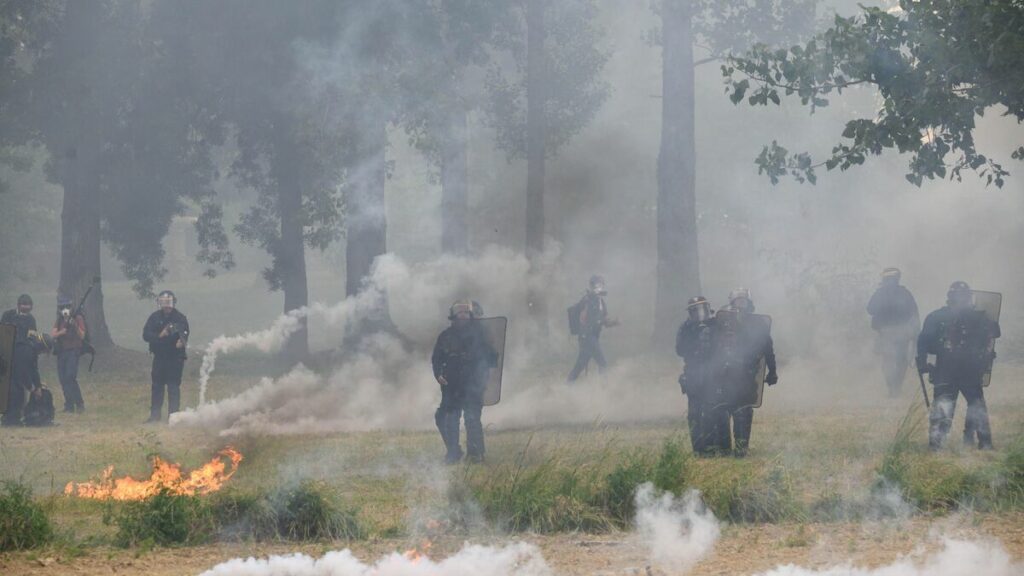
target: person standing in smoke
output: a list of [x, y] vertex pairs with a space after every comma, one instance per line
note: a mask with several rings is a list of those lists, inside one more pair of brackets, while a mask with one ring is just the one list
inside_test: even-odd
[[[950, 429], [958, 396], [962, 393], [967, 403], [964, 443], [972, 446], [976, 433], [979, 449], [993, 449], [992, 436], [982, 385], [983, 374], [994, 356], [994, 340], [1000, 337], [1000, 326], [982, 311], [975, 308], [971, 289], [966, 282], [958, 281], [952, 284], [947, 293], [947, 305], [929, 314], [918, 337], [916, 367], [921, 374], [927, 373], [934, 387], [933, 400], [929, 417], [929, 448], [934, 451], [940, 449]], [[936, 355], [935, 365], [928, 363], [928, 355]]]
[[712, 385], [709, 373], [711, 355], [712, 327], [714, 320], [709, 303], [702, 295], [689, 299], [687, 310], [689, 316], [680, 327], [676, 337], [676, 352], [684, 361], [684, 370], [679, 379], [680, 389], [688, 399], [687, 420], [693, 450], [695, 454], [701, 455], [706, 453], [709, 443], [705, 410], [708, 392]]
[[85, 320], [81, 313], [74, 315], [72, 299], [60, 294], [57, 300], [57, 316], [51, 334], [55, 341], [56, 347], [58, 375], [64, 395], [64, 413], [84, 412], [84, 401], [77, 378], [79, 361], [86, 333], [86, 327]]
[[176, 309], [177, 299], [171, 290], [163, 290], [157, 297], [158, 310], [149, 316], [143, 330], [143, 340], [149, 344], [149, 349], [153, 356], [151, 375], [151, 398], [150, 415], [146, 423], [161, 422], [165, 388], [168, 402], [168, 415], [180, 410], [180, 388], [190, 328], [186, 316]]
[[882, 273], [881, 284], [871, 297], [866, 309], [871, 318], [871, 326], [877, 333], [876, 350], [881, 356], [883, 370], [890, 397], [898, 397], [909, 363], [909, 349], [920, 327], [920, 323], [917, 303], [909, 290], [900, 283], [901, 273], [898, 268], [886, 268]]
[[0, 422], [4, 426], [18, 426], [22, 424], [22, 411], [26, 402], [28, 393], [34, 393], [41, 388], [41, 380], [39, 375], [37, 350], [33, 343], [32, 337], [36, 332], [37, 326], [35, 318], [31, 313], [33, 308], [33, 299], [27, 294], [21, 294], [18, 299], [16, 308], [4, 312], [0, 319], [0, 323], [15, 325], [15, 341], [8, 401], [8, 407]]
[[449, 309], [449, 318], [451, 325], [438, 336], [431, 358], [433, 374], [441, 389], [441, 401], [435, 413], [435, 421], [446, 449], [445, 464], [456, 464], [462, 459], [463, 453], [460, 444], [460, 420], [465, 419], [467, 460], [476, 463], [483, 462], [485, 450], [481, 418], [484, 392], [491, 369], [496, 366], [497, 355], [477, 318], [484, 313], [480, 304], [467, 300], [455, 302]]
[[574, 382], [587, 367], [592, 358], [597, 365], [601, 373], [608, 367], [600, 345], [600, 336], [603, 328], [618, 325], [617, 321], [608, 319], [607, 307], [604, 298], [607, 294], [604, 278], [599, 275], [594, 275], [590, 278], [588, 290], [577, 304], [570, 308], [570, 328], [573, 328], [572, 332], [578, 336], [579, 348], [577, 360], [566, 381]]
[[[764, 382], [771, 386], [778, 382], [774, 350], [769, 324], [754, 314], [755, 307], [746, 288], [737, 288], [730, 293], [728, 306], [716, 314], [712, 342], [712, 376], [716, 384], [707, 404], [710, 441], [709, 450], [727, 452], [732, 448], [734, 456], [743, 457], [747, 454], [751, 433], [754, 406], [759, 403], [760, 385], [758, 380], [761, 361], [765, 362], [767, 373]], [[732, 427], [730, 435], [730, 419]]]

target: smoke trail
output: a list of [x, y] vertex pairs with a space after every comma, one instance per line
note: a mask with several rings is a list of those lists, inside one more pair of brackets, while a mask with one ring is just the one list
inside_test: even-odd
[[720, 535], [719, 525], [712, 512], [705, 507], [698, 492], [691, 490], [679, 501], [670, 492], [658, 496], [652, 483], [645, 483], [638, 490], [636, 496], [637, 511], [636, 520], [637, 534], [641, 541], [649, 547], [651, 565], [671, 573], [685, 573], [711, 552]]
[[1012, 576], [1024, 573], [1024, 564], [1014, 563], [1006, 552], [999, 545], [952, 539], [945, 539], [941, 550], [936, 554], [916, 560], [912, 557], [903, 558], [891, 564], [874, 569], [857, 567], [849, 565], [833, 567], [819, 570], [804, 568], [792, 565], [781, 566], [767, 572], [762, 573], [758, 576], [979, 576]]
[[299, 554], [258, 559], [252, 558], [230, 560], [202, 573], [201, 576], [441, 576], [473, 576], [484, 574], [491, 576], [548, 576], [552, 573], [537, 547], [524, 543], [518, 543], [503, 547], [468, 545], [451, 557], [438, 561], [425, 557], [412, 558], [396, 553], [386, 556], [372, 565], [365, 564], [354, 556], [349, 549], [329, 552], [319, 559]]

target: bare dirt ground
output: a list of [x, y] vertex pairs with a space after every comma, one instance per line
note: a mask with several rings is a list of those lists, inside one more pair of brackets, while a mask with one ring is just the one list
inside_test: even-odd
[[[902, 522], [758, 525], [726, 526], [712, 554], [687, 573], [693, 576], [757, 574], [781, 565], [794, 564], [810, 568], [822, 568], [842, 564], [873, 568], [887, 564], [903, 555], [937, 549], [943, 537], [999, 542], [1016, 561], [1024, 560], [1024, 512], [996, 516], [963, 514], [938, 519], [918, 518]], [[141, 553], [103, 547], [87, 549], [83, 556], [69, 558], [56, 551], [0, 555], [0, 573], [7, 575], [142, 575], [153, 576], [198, 574], [230, 558], [300, 553], [317, 557], [329, 551], [347, 547], [343, 542], [299, 545], [234, 543], [184, 548], [158, 549]], [[513, 538], [470, 539], [474, 543], [497, 545], [514, 541], [528, 541], [538, 546], [556, 575], [623, 575], [647, 573], [648, 551], [635, 535], [626, 532], [603, 535], [570, 534], [551, 536], [526, 535]], [[384, 555], [414, 546], [407, 540], [378, 540], [350, 545], [350, 549], [367, 564]], [[466, 540], [448, 537], [436, 540], [430, 554], [436, 560], [454, 553]]]

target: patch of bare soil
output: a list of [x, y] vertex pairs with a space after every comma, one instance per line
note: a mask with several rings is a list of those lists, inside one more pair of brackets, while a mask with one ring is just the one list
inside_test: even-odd
[[[1024, 512], [998, 515], [958, 515], [935, 520], [922, 518], [901, 522], [760, 525], [726, 527], [713, 553], [688, 573], [692, 576], [757, 574], [783, 564], [795, 564], [811, 568], [822, 568], [839, 564], [875, 567], [887, 564], [908, 553], [939, 548], [943, 537], [985, 541], [998, 540], [1016, 561], [1024, 560]], [[231, 543], [187, 548], [161, 548], [142, 553], [106, 548], [89, 548], [83, 556], [71, 558], [54, 551], [0, 555], [0, 574], [52, 576], [74, 575], [91, 576], [128, 575], [163, 576], [197, 574], [231, 558], [296, 553], [318, 556], [345, 545], [328, 543], [300, 545]], [[646, 545], [629, 532], [605, 535], [570, 534], [550, 536], [527, 535], [515, 538], [537, 544], [557, 575], [638, 575], [661, 574], [648, 568]], [[413, 547], [409, 540], [380, 540], [356, 543], [349, 548], [367, 563], [388, 553]], [[448, 537], [434, 542], [430, 556], [438, 558], [453, 554], [463, 543], [462, 538]], [[506, 540], [487, 538], [472, 541], [484, 544], [500, 544]]]

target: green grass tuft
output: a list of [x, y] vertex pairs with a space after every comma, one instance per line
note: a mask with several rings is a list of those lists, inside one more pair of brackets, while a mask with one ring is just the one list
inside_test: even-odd
[[23, 550], [36, 548], [51, 542], [54, 537], [54, 529], [44, 508], [32, 499], [32, 490], [28, 485], [17, 481], [4, 481], [0, 493], [0, 551]]
[[357, 518], [357, 512], [339, 505], [323, 484], [306, 481], [293, 486], [283, 487], [273, 492], [260, 494], [244, 493], [232, 491], [216, 495], [210, 505], [218, 522], [220, 535], [230, 539], [263, 541], [274, 540], [301, 541], [336, 540], [352, 540], [364, 538], [365, 532]]
[[123, 547], [140, 547], [201, 544], [210, 541], [217, 529], [211, 509], [200, 497], [186, 495], [174, 494], [165, 489], [150, 497], [139, 501], [123, 503], [118, 507], [112, 503], [104, 519], [106, 523], [116, 525], [118, 529], [114, 537], [114, 544]]

